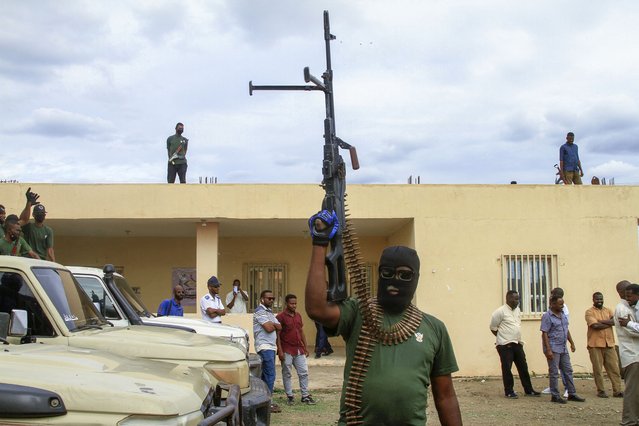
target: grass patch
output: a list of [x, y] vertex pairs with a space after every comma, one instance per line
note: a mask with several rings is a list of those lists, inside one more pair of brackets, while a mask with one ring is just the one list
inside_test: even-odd
[[313, 389], [312, 394], [313, 398], [318, 402], [314, 406], [300, 403], [301, 396], [298, 390], [295, 395], [295, 404], [291, 406], [286, 405], [286, 394], [281, 390], [276, 389], [273, 396], [273, 400], [280, 406], [283, 412], [271, 414], [271, 425], [275, 426], [282, 425], [291, 425], [296, 426], [311, 425], [315, 426], [326, 425], [336, 425], [339, 417], [339, 404], [341, 389]]

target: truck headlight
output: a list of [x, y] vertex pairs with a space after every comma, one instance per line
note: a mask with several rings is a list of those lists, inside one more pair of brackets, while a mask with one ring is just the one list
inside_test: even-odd
[[242, 337], [238, 336], [233, 336], [232, 338], [231, 336], [231, 341], [240, 345], [243, 349], [246, 354], [248, 351], [248, 337], [246, 336]]
[[179, 416], [163, 416], [141, 415], [131, 415], [116, 424], [119, 426], [187, 426], [196, 425], [204, 419], [203, 414], [199, 411], [189, 413]]
[[239, 385], [241, 389], [247, 389], [250, 385], [249, 380], [249, 370], [247, 360], [238, 361], [229, 363], [209, 362], [204, 365], [205, 369], [218, 380], [230, 384], [235, 384]]

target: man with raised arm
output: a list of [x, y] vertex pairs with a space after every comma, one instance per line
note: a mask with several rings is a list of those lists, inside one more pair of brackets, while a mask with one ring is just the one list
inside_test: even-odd
[[[53, 229], [44, 223], [47, 213], [44, 205], [38, 201], [39, 195], [33, 192], [28, 188], [26, 192], [26, 203], [24, 208], [20, 215], [19, 220], [25, 241], [29, 244], [40, 259], [47, 260], [55, 262], [54, 241], [54, 233]], [[34, 222], [30, 222], [31, 209], [33, 206], [33, 214]]]
[[[383, 251], [379, 264], [378, 296], [367, 301], [348, 299], [338, 303], [326, 302], [327, 287], [325, 272], [325, 259], [328, 244], [338, 231], [340, 225], [334, 212], [323, 210], [309, 219], [313, 245], [305, 295], [306, 311], [310, 318], [321, 323], [329, 335], [341, 335], [346, 341], [346, 358], [339, 424], [353, 423], [399, 425], [425, 425], [428, 387], [431, 387], [441, 425], [462, 425], [462, 419], [451, 376], [458, 369], [451, 341], [444, 324], [433, 316], [422, 312], [411, 304], [418, 283], [420, 263], [416, 250], [403, 246], [389, 247]], [[371, 309], [375, 324], [365, 324], [360, 308], [363, 304]], [[370, 358], [362, 376], [352, 368], [362, 356]]]

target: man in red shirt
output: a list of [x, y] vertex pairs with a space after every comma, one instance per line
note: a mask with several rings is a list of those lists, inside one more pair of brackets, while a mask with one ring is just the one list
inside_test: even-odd
[[292, 294], [285, 295], [286, 309], [276, 316], [282, 327], [277, 341], [278, 351], [278, 355], [281, 362], [283, 383], [287, 397], [287, 405], [294, 405], [294, 399], [292, 387], [292, 378], [291, 367], [294, 367], [298, 375], [302, 397], [300, 402], [311, 405], [316, 403], [308, 391], [308, 369], [306, 359], [309, 355], [307, 348], [306, 339], [303, 330], [303, 322], [300, 314], [296, 312], [297, 302], [296, 296]]

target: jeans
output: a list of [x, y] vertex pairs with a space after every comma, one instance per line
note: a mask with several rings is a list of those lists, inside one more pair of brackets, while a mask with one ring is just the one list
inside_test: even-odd
[[302, 397], [309, 396], [308, 385], [308, 369], [305, 354], [293, 355], [285, 353], [285, 358], [282, 364], [282, 376], [285, 392], [287, 396], [292, 397], [293, 395], [292, 382], [292, 367], [294, 367], [297, 372]]
[[323, 353], [327, 353], [332, 351], [332, 348], [328, 340], [328, 337], [323, 327], [319, 322], [315, 322], [316, 330], [317, 330], [315, 346], [315, 351], [316, 355], [320, 355]]
[[262, 371], [261, 378], [267, 385], [272, 395], [274, 389], [275, 375], [276, 377], [275, 366], [275, 362], [276, 350], [263, 350], [258, 352], [258, 354], [262, 361]]
[[501, 363], [502, 377], [504, 386], [504, 390], [506, 395], [513, 393], [514, 389], [514, 379], [511, 371], [513, 362], [514, 362], [518, 372], [525, 393], [529, 394], [533, 392], [533, 389], [529, 373], [525, 354], [522, 345], [518, 343], [510, 343], [506, 345], [499, 345], [496, 347], [500, 357]]
[[550, 390], [553, 397], [559, 398], [560, 394], [558, 388], [558, 384], [559, 370], [561, 370], [563, 380], [569, 395], [575, 395], [576, 391], [573, 380], [573, 370], [571, 365], [569, 353], [553, 353], [553, 360], [547, 360], [549, 369], [549, 374]]
[[167, 183], [174, 183], [176, 178], [176, 174], [178, 175], [181, 184], [186, 184], [186, 178], [187, 164], [179, 164], [173, 165], [169, 161], [167, 171]]

